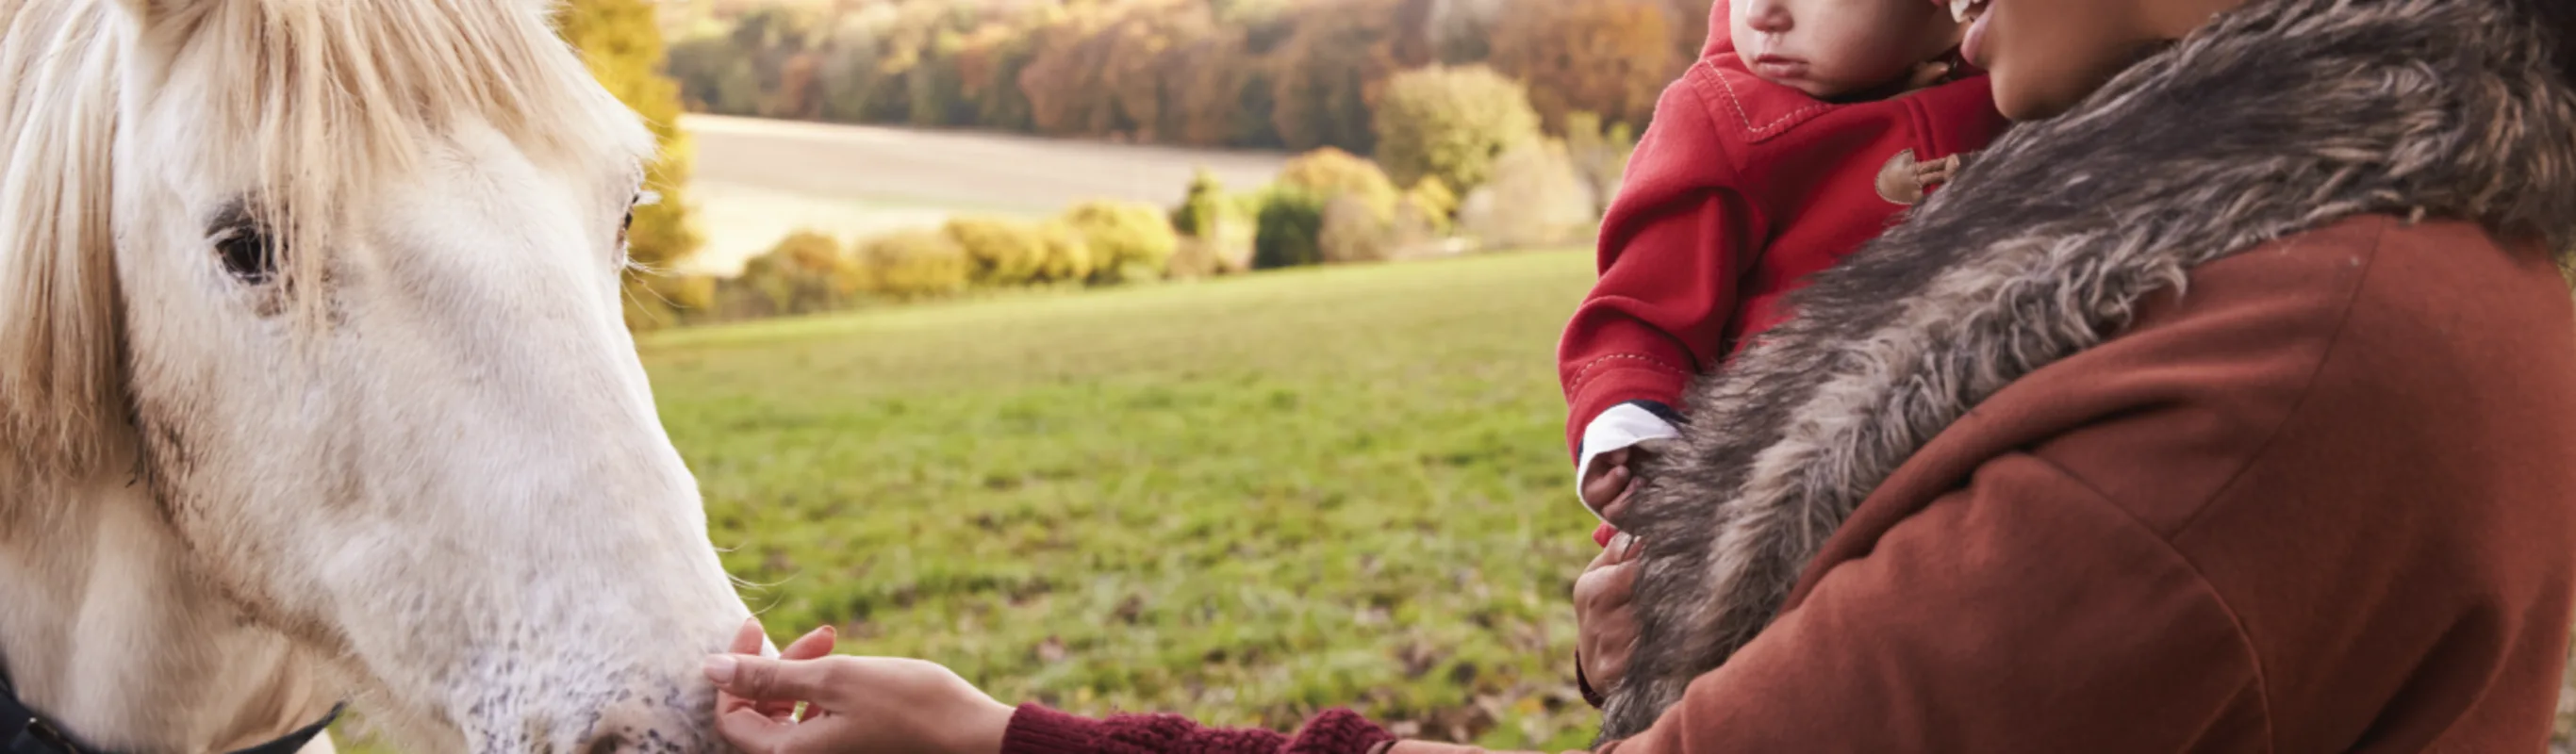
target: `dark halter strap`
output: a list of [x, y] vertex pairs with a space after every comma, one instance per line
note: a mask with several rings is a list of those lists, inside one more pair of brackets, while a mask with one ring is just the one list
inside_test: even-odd
[[[0, 754], [110, 754], [102, 750], [79, 743], [30, 708], [17, 697], [4, 669], [0, 669]], [[321, 720], [272, 741], [236, 751], [230, 754], [294, 754], [325, 732], [346, 707], [344, 702], [335, 705]]]

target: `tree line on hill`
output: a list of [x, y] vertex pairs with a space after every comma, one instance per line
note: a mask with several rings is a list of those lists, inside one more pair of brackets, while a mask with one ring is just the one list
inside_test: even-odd
[[1376, 151], [1375, 114], [1396, 74], [1423, 67], [1483, 65], [1524, 85], [1546, 131], [1562, 135], [1574, 113], [1594, 113], [1604, 124], [1643, 128], [1658, 94], [1697, 53], [1711, 0], [860, 0], [740, 5], [717, 11], [704, 0], [695, 17], [676, 22], [668, 69], [692, 109], [715, 113], [842, 122], [976, 128], [1044, 135], [1209, 147], [1311, 149], [1328, 146], [1363, 155]]
[[[1307, 265], [1365, 262], [1573, 242], [1588, 233], [1617, 188], [1637, 127], [1655, 92], [1640, 79], [1632, 100], [1536, 95], [1527, 82], [1486, 62], [1433, 62], [1358, 78], [1297, 72], [1275, 61], [1359, 60], [1322, 51], [1338, 45], [1394, 50], [1404, 38], [1347, 33], [1374, 28], [1358, 10], [1373, 8], [1406, 17], [1442, 19], [1481, 8], [1492, 24], [1460, 26], [1488, 34], [1517, 34], [1514, 17], [1562, 28], [1568, 17], [1659, 18], [1666, 0], [1571, 0], [1547, 13], [1503, 14], [1521, 1], [1332, 0], [1329, 4], [1279, 5], [1268, 15], [1279, 52], [1254, 67], [1287, 82], [1355, 82], [1368, 92], [1334, 113], [1364, 117], [1357, 125], [1275, 117], [1244, 125], [1312, 122], [1320, 135], [1268, 185], [1233, 191], [1203, 173], [1165, 206], [1113, 201], [1084, 202], [1053, 218], [964, 217], [945, 225], [848, 240], [810, 232], [793, 235], [747, 265], [743, 274], [691, 293], [689, 319], [716, 320], [804, 314], [998, 288], [1113, 285]], [[966, 39], [1029, 41], [1029, 58], [1013, 68], [1026, 96], [1028, 123], [1052, 123], [1065, 107], [1087, 108], [1083, 129], [1130, 128], [1174, 88], [1156, 85], [1082, 104], [1084, 86], [1116, 80], [1121, 70], [1154, 69], [1154, 77], [1207, 72], [1220, 63], [1188, 52], [1189, 45], [1140, 43], [1137, 29], [1171, 28], [1174, 19], [1227, 18], [1251, 6], [1194, 0], [966, 5], [960, 0], [906, 0], [845, 7], [835, 16], [816, 6], [754, 6], [741, 11], [717, 44], [804, 51], [778, 59], [787, 90], [830, 93], [846, 79], [797, 80], [823, 70], [830, 56], [779, 32], [837, 16], [842, 28], [874, 29], [859, 20], [938, 6]], [[941, 82], [940, 59], [985, 76], [973, 48], [934, 47], [947, 57], [910, 56], [911, 69], [888, 69], [877, 56], [866, 70], [879, 81]], [[1481, 51], [1474, 35], [1430, 33], [1458, 23], [1387, 25], [1418, 30], [1420, 46]], [[846, 32], [841, 45], [884, 55], [888, 38], [921, 39], [922, 35]], [[1108, 135], [1141, 139], [1190, 130], [1187, 114], [1174, 114], [1180, 130], [1111, 131]], [[1089, 71], [1083, 81], [1058, 85], [1065, 71]], [[683, 54], [675, 51], [673, 70], [689, 81]], [[1223, 109], [1229, 118], [1275, 106]], [[1030, 28], [992, 19], [1045, 21]], [[1639, 21], [1638, 27], [1662, 36], [1666, 28]], [[1238, 103], [1263, 89], [1230, 92]], [[1605, 104], [1616, 116], [1578, 108]], [[767, 114], [814, 116], [792, 108]], [[1693, 38], [1646, 46], [1693, 45]], [[1365, 145], [1367, 158], [1342, 145]]]
[[[632, 326], [779, 315], [1022, 285], [1108, 285], [1299, 265], [1384, 260], [1486, 248], [1564, 243], [1583, 236], [1613, 193], [1638, 127], [1669, 70], [1650, 73], [1700, 44], [1669, 21], [1705, 11], [1705, 0], [847, 0], [779, 6], [772, 0], [696, 0], [697, 7], [635, 0], [570, 0], [558, 21], [606, 87], [652, 123], [663, 149], [646, 182], [663, 200], [637, 211], [626, 296]], [[968, 217], [941, 227], [844, 242], [811, 233], [786, 239], [732, 281], [664, 274], [701, 244], [684, 200], [692, 150], [676, 124], [685, 102], [705, 107], [707, 71], [751, 81], [750, 88], [714, 87], [718, 98], [751, 96], [753, 114], [827, 116], [826, 106], [938, 125], [1016, 127], [1052, 134], [1231, 145], [1306, 147], [1274, 184], [1233, 191], [1202, 174], [1167, 207], [1091, 201], [1048, 220]], [[723, 31], [664, 48], [673, 17], [722, 1], [731, 7], [696, 19]], [[1562, 41], [1608, 25], [1629, 30], [1573, 47], [1502, 44], [1522, 34]], [[1533, 86], [1532, 82], [1598, 82], [1628, 80], [1627, 95], [1604, 95], [1617, 87]], [[1234, 136], [1209, 137], [1216, 115], [1232, 118]], [[1612, 65], [1603, 50], [1628, 51], [1634, 59]]]

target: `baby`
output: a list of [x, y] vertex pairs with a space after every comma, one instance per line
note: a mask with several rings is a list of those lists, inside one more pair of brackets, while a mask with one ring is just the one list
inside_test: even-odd
[[[1664, 93], [1599, 235], [1597, 284], [1575, 314], [1559, 346], [1560, 375], [1571, 409], [1567, 428], [1582, 502], [1605, 520], [1624, 501], [1639, 444], [1674, 436], [1687, 408], [1680, 404], [1684, 385], [1790, 314], [1781, 310], [1781, 297], [1878, 234], [1958, 165], [1958, 155], [1981, 148], [2004, 129], [1983, 76], [1967, 76], [1958, 53], [1967, 28], [1940, 5], [1918, 0], [1722, 0], [1712, 8], [1710, 42], [1695, 65]], [[1605, 522], [1594, 537], [1605, 545], [1613, 530]]]

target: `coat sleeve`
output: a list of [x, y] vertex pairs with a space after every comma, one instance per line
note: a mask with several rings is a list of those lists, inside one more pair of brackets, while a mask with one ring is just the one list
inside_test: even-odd
[[1339, 709], [1319, 714], [1293, 735], [1257, 728], [1233, 729], [1202, 726], [1179, 715], [1116, 715], [1102, 720], [1068, 714], [1030, 703], [1016, 711], [1006, 732], [1001, 754], [1370, 754], [1381, 745], [1394, 740], [1391, 734], [1352, 711]]
[[2231, 613], [2190, 562], [2084, 482], [2036, 455], [2008, 455], [1989, 460], [1969, 483], [1890, 529], [1868, 556], [1842, 563], [1819, 579], [1811, 594], [1722, 667], [1699, 678], [1648, 732], [1612, 745], [1620, 754], [1727, 754], [1752, 751], [1845, 752], [2053, 751], [2166, 753], [2229, 750], [2263, 739], [2262, 687], [2253, 652]]
[[1734, 186], [1737, 167], [1699, 90], [1689, 77], [1664, 91], [1651, 124], [1638, 143], [1620, 191], [1605, 216], [1597, 247], [1599, 280], [1572, 317], [1559, 345], [1560, 382], [1569, 403], [1567, 441], [1580, 460], [1587, 428], [1613, 406], [1634, 402], [1678, 409], [1683, 389], [1702, 364], [1717, 359], [1728, 320], [1738, 304], [1737, 288], [1754, 258], [1754, 240], [1764, 237], [1760, 217]]

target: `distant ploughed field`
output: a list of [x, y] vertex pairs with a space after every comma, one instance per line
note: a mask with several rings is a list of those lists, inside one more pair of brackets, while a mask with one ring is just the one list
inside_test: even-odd
[[1268, 183], [1285, 159], [1284, 155], [1065, 141], [999, 134], [930, 131], [688, 114], [680, 123], [692, 136], [696, 157], [687, 196], [708, 239], [705, 248], [684, 266], [687, 271], [727, 275], [795, 229], [810, 228], [845, 237], [941, 223], [955, 214], [1047, 215], [1083, 199], [1110, 198], [1177, 204], [1196, 168], [1208, 167], [1230, 188], [1240, 190]]

